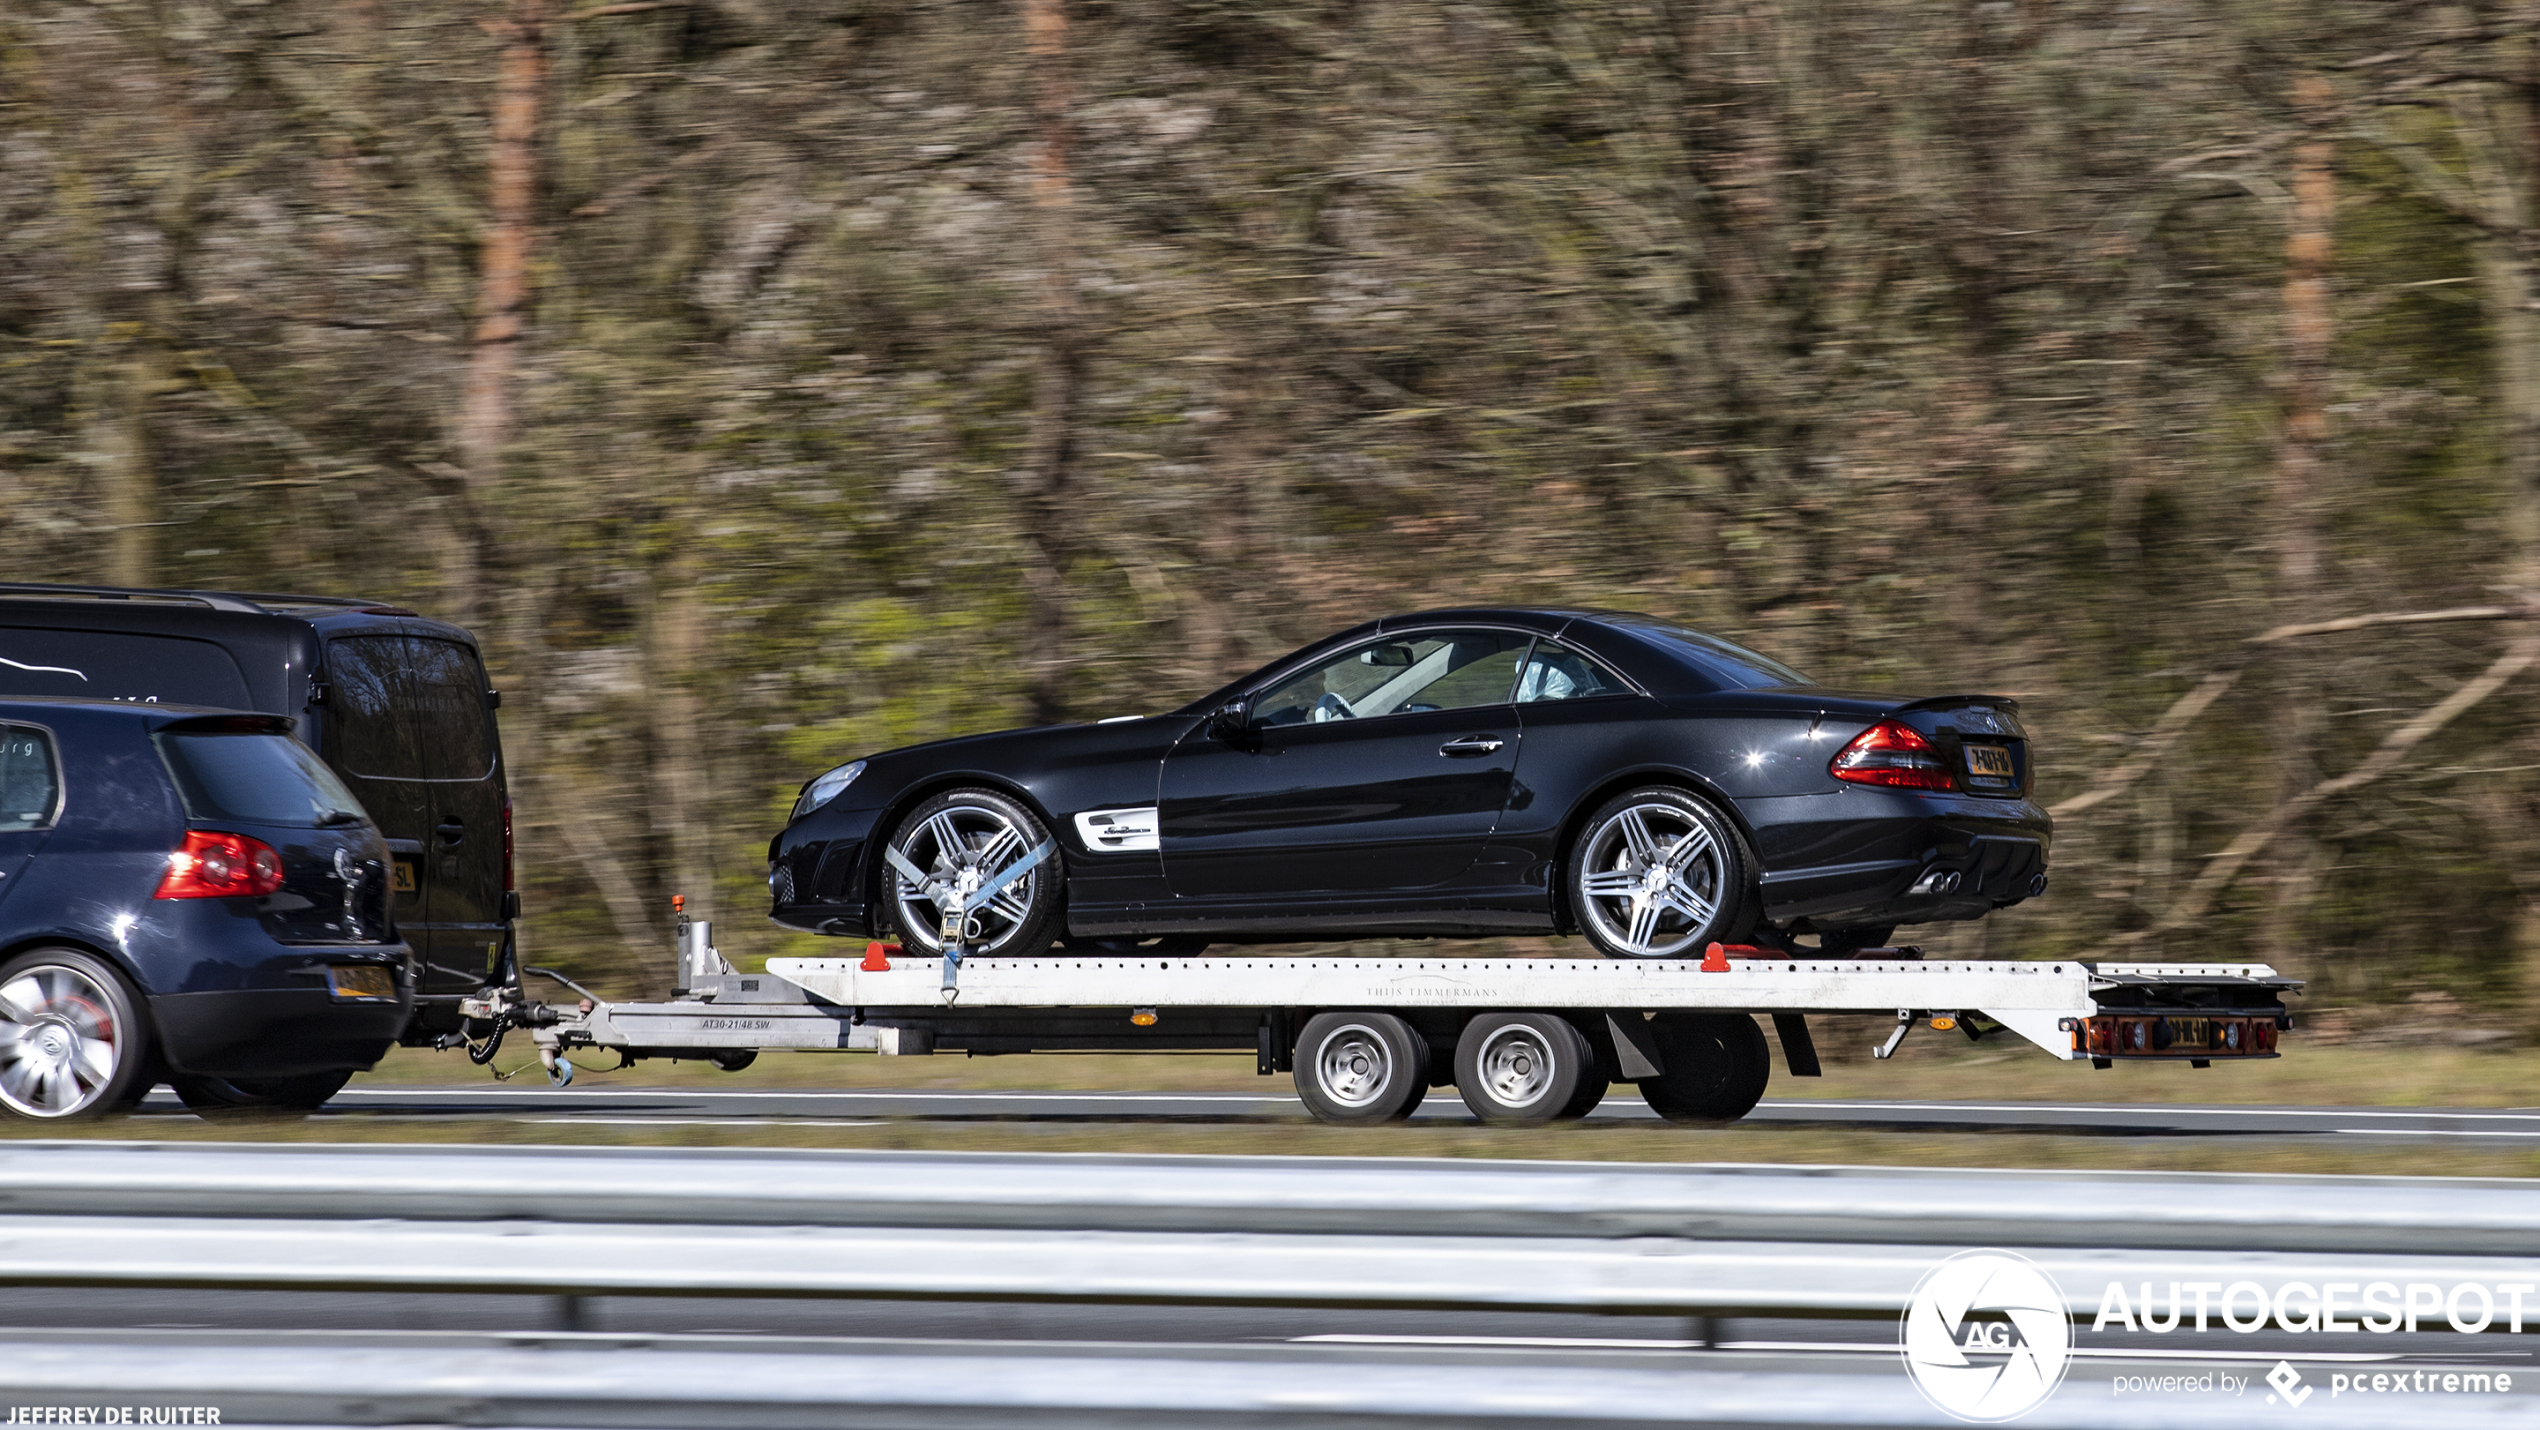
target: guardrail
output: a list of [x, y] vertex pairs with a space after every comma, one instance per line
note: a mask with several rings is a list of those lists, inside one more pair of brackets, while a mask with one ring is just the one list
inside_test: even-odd
[[1421, 1160], [730, 1149], [250, 1145], [31, 1141], [0, 1143], [0, 1213], [224, 1217], [772, 1225], [1614, 1238], [2397, 1253], [2458, 1256], [2525, 1255], [2540, 1247], [2540, 1198], [2528, 1182], [2494, 1179]]
[[[1402, 1355], [1215, 1346], [1185, 1350], [1069, 1345], [890, 1343], [762, 1349], [704, 1343], [626, 1347], [607, 1338], [447, 1338], [376, 1344], [249, 1344], [165, 1337], [122, 1340], [0, 1340], [0, 1391], [20, 1404], [135, 1407], [217, 1406], [223, 1424], [551, 1426], [601, 1430], [707, 1427], [728, 1430], [873, 1430], [1030, 1425], [1035, 1430], [1372, 1430], [1465, 1430], [1469, 1427], [1838, 1426], [1859, 1430], [1962, 1426], [1918, 1397], [1891, 1366], [1722, 1370], [1679, 1359], [1585, 1357], [1572, 1364], [1538, 1364], [1512, 1352]], [[2071, 1385], [2019, 1422], [2029, 1430], [2241, 1430], [2283, 1410], [2229, 1397], [2187, 1401], [2117, 1398], [2098, 1385]], [[2373, 1397], [2331, 1398], [2321, 1394], [2285, 1422], [2330, 1430], [2385, 1430], [2391, 1424], [2505, 1426], [2534, 1422], [2530, 1401], [2413, 1405], [2397, 1415]]]
[[[2270, 1298], [2287, 1284], [2540, 1286], [2540, 1196], [2514, 1181], [1220, 1158], [658, 1149], [222, 1147], [59, 1142], [0, 1144], [0, 1284], [631, 1296], [765, 1296], [1893, 1318], [1932, 1265], [1966, 1245], [2021, 1248], [2054, 1276], [2086, 1325], [2109, 1282], [2253, 1283]], [[1464, 1423], [1513, 1417], [1563, 1425], [1708, 1418], [1745, 1423], [1933, 1424], [1892, 1371], [1830, 1400], [1749, 1372], [1599, 1368], [1590, 1381], [1481, 1361], [1445, 1374], [1353, 1362], [1307, 1376], [1227, 1360], [1215, 1370], [1086, 1369], [1077, 1354], [999, 1351], [930, 1372], [957, 1383], [935, 1399], [891, 1400], [912, 1380], [852, 1351], [762, 1375], [740, 1350], [720, 1369], [650, 1351], [610, 1374], [707, 1386], [764, 1410], [684, 1421], [679, 1395], [661, 1394], [659, 1413], [532, 1397], [483, 1356], [425, 1355], [392, 1374], [339, 1345], [294, 1361], [258, 1355], [166, 1360], [240, 1405], [301, 1405], [266, 1418], [512, 1424], [971, 1424], [1026, 1405], [1093, 1424], [1216, 1423]], [[108, 1346], [79, 1362], [0, 1344], [0, 1389], [24, 1397], [73, 1385], [175, 1394], [176, 1383]], [[595, 1344], [561, 1336], [514, 1369], [592, 1386], [605, 1377], [569, 1358]], [[2203, 1423], [2149, 1403], [2050, 1424]], [[353, 1386], [375, 1413], [317, 1411], [330, 1386]], [[831, 1413], [849, 1385], [871, 1412]], [[2531, 1295], [2524, 1328], [2540, 1335], [2540, 1294]]]

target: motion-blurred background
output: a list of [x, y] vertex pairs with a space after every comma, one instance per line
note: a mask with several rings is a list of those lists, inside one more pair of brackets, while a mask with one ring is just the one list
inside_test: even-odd
[[[876, 747], [1020, 723], [1171, 709], [1293, 644], [1375, 614], [1471, 600], [1621, 606], [1702, 624], [1842, 686], [2004, 690], [2025, 700], [2061, 832], [2050, 894], [1973, 928], [1905, 932], [1958, 954], [2267, 957], [2329, 984], [2320, 1006], [2407, 995], [2503, 1035], [2540, 999], [2540, 760], [2525, 608], [2540, 531], [2540, 320], [2533, 294], [2540, 11], [2528, 5], [2189, 0], [1947, 3], [890, 0], [12, 0], [0, 15], [0, 537], [10, 578], [373, 594], [475, 626], [488, 642], [521, 811], [528, 956], [633, 990], [666, 983], [667, 894], [689, 892], [736, 955], [803, 950], [762, 923], [761, 851], [801, 779]], [[2464, 608], [2468, 618], [2251, 639], [2292, 624]]]

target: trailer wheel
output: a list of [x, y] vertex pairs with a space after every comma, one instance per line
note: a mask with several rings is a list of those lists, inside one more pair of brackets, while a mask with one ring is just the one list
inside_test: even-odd
[[709, 1056], [709, 1061], [720, 1070], [729, 1073], [737, 1073], [752, 1065], [758, 1056], [755, 1049], [740, 1049], [717, 1052]]
[[1402, 1018], [1384, 1013], [1324, 1012], [1310, 1019], [1298, 1037], [1292, 1067], [1300, 1098], [1318, 1121], [1343, 1125], [1372, 1125], [1406, 1119], [1425, 1096], [1429, 1082], [1429, 1046]]
[[1672, 1123], [1725, 1124], [1745, 1116], [1761, 1098], [1770, 1077], [1770, 1051], [1753, 1017], [1740, 1014], [1661, 1014], [1650, 1022], [1664, 1071], [1660, 1076], [1640, 1080], [1638, 1086], [1651, 1109]]
[[1594, 1053], [1586, 1038], [1567, 1019], [1549, 1013], [1490, 1013], [1469, 1020], [1459, 1038], [1455, 1055], [1458, 1091], [1469, 1108], [1485, 1122], [1510, 1125], [1539, 1125], [1564, 1117], [1581, 1095], [1582, 1083], [1596, 1081]]

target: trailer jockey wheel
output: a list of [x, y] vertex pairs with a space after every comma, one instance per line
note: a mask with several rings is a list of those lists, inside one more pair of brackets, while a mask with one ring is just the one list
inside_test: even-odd
[[1642, 1079], [1638, 1085], [1650, 1108], [1668, 1121], [1695, 1124], [1726, 1124], [1745, 1116], [1761, 1098], [1770, 1077], [1770, 1051], [1755, 1018], [1742, 1014], [1660, 1013], [1650, 1025], [1664, 1071], [1658, 1077]]
[[1425, 1096], [1429, 1081], [1429, 1048], [1427, 1042], [1401, 1018], [1385, 1013], [1324, 1012], [1309, 1020], [1298, 1037], [1293, 1058], [1294, 1079], [1302, 1102], [1317, 1120], [1340, 1125], [1372, 1125], [1406, 1119]]
[[1456, 1085], [1467, 1106], [1485, 1122], [1507, 1125], [1538, 1125], [1564, 1118], [1580, 1097], [1582, 1083], [1598, 1080], [1593, 1049], [1586, 1038], [1567, 1019], [1551, 1013], [1487, 1013], [1468, 1021], [1459, 1039], [1455, 1055]]

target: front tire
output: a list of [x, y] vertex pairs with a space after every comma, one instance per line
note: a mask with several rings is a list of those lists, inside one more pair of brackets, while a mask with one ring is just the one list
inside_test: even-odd
[[280, 1078], [243, 1080], [178, 1075], [169, 1079], [172, 1088], [189, 1109], [207, 1120], [304, 1117], [318, 1109], [349, 1081], [351, 1069]]
[[26, 1121], [56, 1123], [83, 1121], [131, 1111], [155, 1084], [156, 1052], [134, 992], [118, 970], [94, 955], [70, 948], [43, 948], [22, 954], [0, 966], [0, 1113]]
[[[901, 858], [926, 876], [921, 886], [893, 865], [881, 871], [881, 901], [904, 946], [913, 956], [932, 957], [942, 953], [941, 927], [946, 903], [984, 886], [1052, 837], [1037, 816], [1020, 802], [991, 789], [964, 788], [937, 794], [910, 811], [894, 829], [888, 842]], [[976, 956], [1034, 957], [1047, 952], [1059, 931], [1064, 882], [1063, 854], [1056, 852], [967, 918], [967, 953]]]
[[1629, 791], [1598, 808], [1585, 823], [1567, 861], [1566, 884], [1574, 923], [1602, 955], [1619, 958], [1675, 958], [1699, 956], [1711, 942], [1739, 943], [1754, 926], [1760, 902], [1755, 886], [1755, 863], [1737, 826], [1712, 804], [1677, 787], [1653, 786]]

